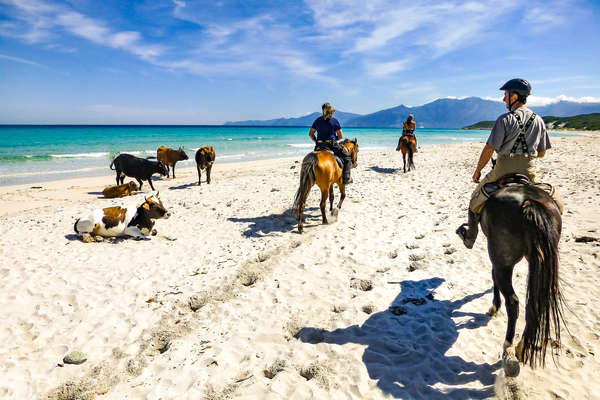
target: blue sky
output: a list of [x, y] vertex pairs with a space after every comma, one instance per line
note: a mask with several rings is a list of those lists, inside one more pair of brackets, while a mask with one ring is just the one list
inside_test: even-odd
[[532, 104], [544, 104], [560, 98], [600, 102], [600, 1], [543, 0], [461, 1], [310, 0], [300, 1], [225, 1], [154, 0], [142, 1], [80, 0], [62, 1], [36, 0], [0, 0], [0, 123], [82, 123], [213, 124], [233, 120], [274, 118], [296, 116], [319, 110], [321, 102], [330, 101], [339, 110], [364, 114], [403, 104], [417, 106], [441, 97], [476, 96], [500, 100], [499, 86], [512, 77], [523, 77], [533, 82]]

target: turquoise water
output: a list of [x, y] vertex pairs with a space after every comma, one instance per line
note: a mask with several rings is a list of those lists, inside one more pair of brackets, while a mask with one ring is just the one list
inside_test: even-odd
[[[201, 146], [210, 145], [215, 149], [217, 162], [234, 162], [304, 155], [312, 149], [312, 143], [308, 137], [308, 127], [235, 127], [213, 126], [0, 126], [0, 185], [24, 184], [80, 176], [102, 175], [107, 173], [112, 157], [118, 153], [128, 153], [143, 157], [156, 155], [156, 150], [161, 144], [175, 149], [182, 145], [191, 160], [177, 163], [178, 167], [190, 167], [194, 165], [194, 153]], [[361, 150], [395, 148], [401, 129], [344, 128], [344, 137], [358, 139]], [[420, 146], [457, 142], [477, 142], [486, 140], [489, 131], [477, 130], [419, 129], [416, 131]]]

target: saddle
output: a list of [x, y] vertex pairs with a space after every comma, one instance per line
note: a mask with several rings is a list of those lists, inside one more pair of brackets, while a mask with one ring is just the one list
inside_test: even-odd
[[551, 197], [554, 193], [554, 189], [551, 184], [545, 183], [534, 183], [530, 181], [528, 177], [522, 174], [509, 174], [504, 176], [497, 180], [497, 181], [484, 184], [482, 188], [482, 193], [488, 198], [494, 193], [502, 188], [506, 186], [523, 185], [531, 185], [541, 189], [547, 192]]
[[314, 151], [326, 151], [330, 153], [333, 156], [337, 163], [340, 168], [343, 168], [343, 161], [331, 150], [327, 146], [327, 144], [320, 141], [318, 141], [315, 146]]

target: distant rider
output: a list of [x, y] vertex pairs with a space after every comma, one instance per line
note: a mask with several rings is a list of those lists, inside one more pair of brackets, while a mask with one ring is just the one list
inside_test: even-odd
[[[322, 116], [318, 117], [313, 123], [308, 135], [316, 144], [314, 150], [330, 150], [343, 161], [343, 181], [344, 185], [352, 183], [351, 175], [351, 155], [336, 141], [344, 138], [339, 121], [332, 117], [336, 110], [332, 107], [330, 103], [324, 103], [322, 106]], [[317, 137], [313, 134], [317, 130]]]
[[[409, 114], [409, 115], [406, 120], [403, 124], [403, 127], [402, 136], [411, 136], [416, 138], [415, 134], [416, 124], [413, 119], [415, 119], [414, 118], [413, 114]], [[415, 144], [414, 147], [413, 151], [417, 153], [417, 149]]]
[[[472, 181], [478, 184], [471, 197], [468, 215], [468, 224], [461, 225], [456, 232], [461, 238], [467, 248], [472, 249], [478, 234], [478, 223], [487, 198], [482, 191], [483, 185], [490, 182], [494, 182], [506, 175], [516, 173], [525, 175], [534, 183], [536, 175], [533, 159], [544, 157], [545, 153], [551, 146], [546, 127], [542, 118], [526, 107], [527, 96], [531, 94], [531, 85], [525, 79], [511, 79], [499, 89], [505, 92], [503, 100], [509, 112], [502, 115], [497, 119], [479, 158], [475, 171], [472, 177]], [[481, 172], [492, 156], [495, 150], [498, 156], [496, 164], [490, 172], [480, 181]], [[562, 214], [562, 202], [555, 193], [553, 196]]]

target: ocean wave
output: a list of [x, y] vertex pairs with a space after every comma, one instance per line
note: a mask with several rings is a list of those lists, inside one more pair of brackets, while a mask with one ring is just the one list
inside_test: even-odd
[[47, 161], [52, 159], [53, 158], [49, 155], [8, 155], [4, 156], [0, 156], [0, 162], [17, 162], [22, 161], [20, 162], [31, 161]]
[[313, 144], [309, 143], [291, 143], [293, 144], [288, 144], [288, 146], [296, 148], [310, 148], [314, 147], [314, 142]]
[[230, 155], [221, 155], [217, 157], [217, 161], [219, 159], [240, 159], [246, 157], [246, 154], [234, 154]]
[[0, 178], [11, 178], [31, 176], [43, 176], [59, 174], [71, 174], [81, 172], [85, 172], [101, 170], [105, 170], [105, 167], [99, 168], [100, 167], [94, 168], [88, 168], [74, 169], [66, 170], [46, 171], [30, 172], [16, 173], [4, 174], [0, 174]]
[[107, 152], [95, 152], [93, 153], [86, 153], [64, 154], [50, 154], [51, 157], [56, 158], [96, 158], [105, 157], [109, 155], [111, 153]]

